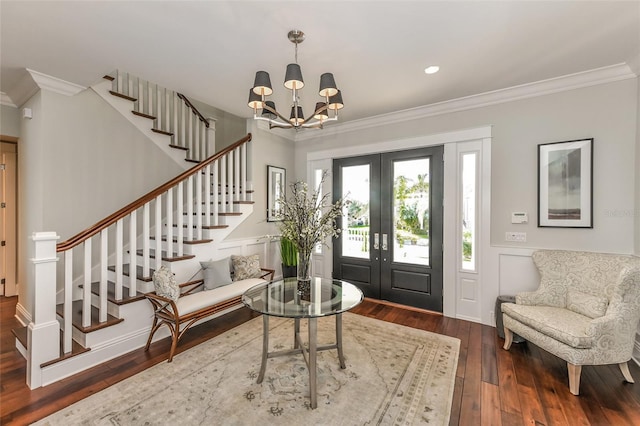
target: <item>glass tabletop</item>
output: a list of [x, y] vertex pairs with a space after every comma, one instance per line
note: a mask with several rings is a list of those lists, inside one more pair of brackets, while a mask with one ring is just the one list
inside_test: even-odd
[[308, 293], [299, 291], [297, 278], [293, 277], [274, 282], [259, 284], [247, 290], [242, 297], [242, 302], [251, 309], [262, 314], [291, 318], [312, 318], [333, 315], [347, 311], [362, 302], [364, 296], [361, 290], [353, 284], [339, 280], [312, 278]]

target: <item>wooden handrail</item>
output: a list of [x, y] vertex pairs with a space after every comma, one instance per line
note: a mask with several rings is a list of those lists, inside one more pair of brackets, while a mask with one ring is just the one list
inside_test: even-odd
[[188, 99], [183, 94], [179, 93], [176, 92], [177, 96], [185, 102], [200, 119], [200, 120], [204, 122], [205, 126], [208, 128], [209, 127], [209, 123], [208, 121]]
[[119, 210], [88, 228], [65, 241], [57, 244], [56, 251], [60, 252], [68, 250], [80, 244], [118, 221], [170, 189], [183, 180], [196, 173], [208, 165], [245, 143], [251, 141], [252, 136], [249, 132], [247, 135], [233, 144], [186, 171]]

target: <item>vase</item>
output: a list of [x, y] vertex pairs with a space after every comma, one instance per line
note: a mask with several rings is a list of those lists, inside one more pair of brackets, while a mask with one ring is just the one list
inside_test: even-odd
[[306, 253], [299, 251], [298, 252], [297, 279], [297, 291], [300, 296], [301, 300], [309, 301], [310, 299], [311, 268], [311, 253]]

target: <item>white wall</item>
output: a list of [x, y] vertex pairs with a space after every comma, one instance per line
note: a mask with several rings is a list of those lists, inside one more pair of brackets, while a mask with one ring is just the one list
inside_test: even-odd
[[180, 173], [181, 169], [152, 142], [115, 110], [90, 89], [71, 97], [41, 90], [23, 105], [33, 109], [33, 119], [21, 119], [19, 168], [20, 220], [19, 239], [22, 245], [19, 249], [19, 303], [31, 313], [32, 294], [29, 259], [32, 246], [28, 237], [35, 231], [55, 231], [64, 240], [85, 229]]
[[0, 105], [0, 134], [7, 136], [20, 137], [20, 124], [19, 115], [20, 109], [6, 105]]
[[216, 142], [215, 153], [246, 136], [246, 119], [239, 117], [193, 99], [189, 99], [192, 103], [205, 118], [216, 118]]
[[[488, 125], [492, 125], [492, 192], [491, 244], [518, 247], [542, 247], [626, 253], [634, 252], [634, 218], [628, 213], [634, 209], [635, 157], [638, 83], [635, 78], [621, 81], [595, 86], [410, 121], [334, 135], [321, 135], [317, 138], [296, 143], [296, 165], [305, 164], [308, 152], [344, 146], [402, 139]], [[537, 144], [594, 137], [594, 229], [537, 228]], [[508, 243], [503, 240], [506, 231], [527, 232], [527, 243]], [[528, 211], [530, 220], [527, 225], [511, 225], [510, 214], [514, 211]], [[297, 174], [304, 177], [307, 170], [301, 170]]]

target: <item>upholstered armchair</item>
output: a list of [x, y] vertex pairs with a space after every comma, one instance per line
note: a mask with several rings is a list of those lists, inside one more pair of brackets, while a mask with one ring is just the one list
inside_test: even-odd
[[627, 362], [631, 359], [640, 313], [640, 258], [621, 255], [553, 250], [541, 250], [533, 253], [533, 260], [541, 275], [539, 287], [536, 291], [518, 294], [515, 303], [502, 303], [505, 338], [504, 349], [509, 350], [514, 333], [567, 362], [570, 393], [579, 395], [580, 376], [583, 365], [618, 364], [626, 382], [634, 383]]

